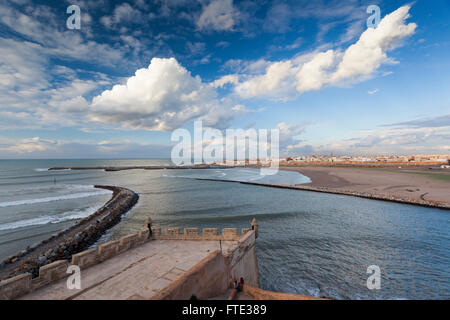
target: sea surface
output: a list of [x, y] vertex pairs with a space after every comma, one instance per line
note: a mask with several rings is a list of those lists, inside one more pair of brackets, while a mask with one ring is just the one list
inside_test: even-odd
[[[273, 188], [199, 179], [235, 180], [290, 184], [308, 183], [309, 178], [294, 172], [281, 171], [276, 175], [261, 177], [259, 169], [156, 170], [134, 170], [107, 172], [100, 170], [78, 171], [47, 171], [52, 166], [170, 165], [170, 160], [0, 160], [0, 261], [5, 258], [91, 214], [111, 197], [111, 192], [93, 188], [94, 183], [127, 187], [139, 193], [140, 197], [138, 204], [98, 241], [102, 242], [142, 230], [146, 217], [151, 217], [154, 224], [163, 227], [249, 227], [253, 216], [259, 221], [260, 235], [257, 241], [257, 250], [261, 287], [265, 289], [341, 299], [450, 299], [450, 218], [448, 211], [339, 195]], [[367, 288], [367, 268], [372, 265], [380, 266], [381, 274], [381, 289], [372, 291]]]

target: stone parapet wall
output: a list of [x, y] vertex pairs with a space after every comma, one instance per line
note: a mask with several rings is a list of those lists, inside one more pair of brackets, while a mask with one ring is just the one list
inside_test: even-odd
[[[246, 231], [239, 237], [237, 246], [225, 252], [218, 250], [211, 253], [166, 287], [152, 297], [152, 300], [185, 300], [189, 299], [194, 295], [199, 299], [207, 299], [223, 295], [232, 285], [235, 280], [238, 281], [241, 277], [249, 284], [255, 287], [259, 287], [258, 266], [256, 256], [256, 231], [249, 229], [242, 229]], [[225, 231], [225, 236], [235, 235], [234, 231]], [[144, 299], [140, 296], [135, 296], [130, 299]], [[204, 236], [211, 237], [207, 232]]]
[[33, 279], [31, 273], [20, 274], [12, 278], [7, 279], [0, 282], [0, 299], [14, 299], [40, 288], [54, 281], [59, 280], [68, 276], [67, 270], [70, 265], [78, 266], [82, 270], [144, 243], [149, 240], [148, 231], [146, 232], [124, 236], [119, 241], [111, 241], [101, 244], [95, 249], [91, 249], [72, 255], [70, 264], [68, 260], [58, 260], [39, 268], [38, 276]]
[[205, 228], [201, 229], [197, 228], [184, 228], [184, 232], [181, 232], [181, 228], [167, 228], [165, 232], [162, 232], [161, 228], [152, 227], [152, 238], [156, 240], [188, 240], [211, 241], [217, 240], [228, 241], [238, 241], [242, 236], [252, 229], [246, 228], [241, 229], [241, 233], [239, 233], [237, 228], [223, 228], [220, 234], [218, 228]]
[[136, 247], [153, 240], [190, 240], [211, 241], [215, 240], [232, 241], [239, 241], [242, 239], [248, 239], [247, 235], [253, 235], [254, 240], [254, 233], [251, 229], [247, 228], [242, 229], [240, 235], [237, 228], [226, 228], [222, 229], [220, 234], [218, 228], [204, 228], [201, 233], [199, 228], [185, 228], [183, 233], [180, 232], [180, 228], [168, 228], [165, 230], [153, 227], [152, 230], [153, 236], [149, 238], [149, 229], [144, 229], [137, 233], [124, 236], [121, 239], [100, 244], [96, 249], [90, 249], [71, 255], [71, 264], [67, 259], [57, 260], [49, 264], [42, 266], [38, 269], [38, 276], [33, 278], [31, 273], [23, 273], [0, 282], [0, 299], [15, 299], [55, 281], [62, 279], [70, 275], [66, 272], [70, 265], [78, 266], [82, 270]]

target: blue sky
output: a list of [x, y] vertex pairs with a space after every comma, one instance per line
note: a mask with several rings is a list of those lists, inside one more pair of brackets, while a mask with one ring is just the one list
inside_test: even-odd
[[[180, 127], [191, 128], [193, 120], [202, 119], [205, 125], [220, 129], [243, 128], [280, 129], [282, 154], [417, 154], [421, 153], [450, 154], [450, 2], [446, 0], [419, 1], [276, 1], [198, 0], [62, 1], [0, 0], [0, 158], [96, 158], [167, 157], [173, 144], [169, 139], [173, 130]], [[67, 6], [77, 4], [81, 10], [81, 29], [67, 30]], [[367, 29], [366, 20], [370, 15], [365, 11], [370, 4], [381, 8], [381, 23], [376, 29]]]

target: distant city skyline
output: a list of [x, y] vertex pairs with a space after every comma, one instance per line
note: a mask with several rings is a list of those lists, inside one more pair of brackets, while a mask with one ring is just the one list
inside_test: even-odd
[[[450, 3], [444, 0], [428, 1], [305, 1], [204, 0], [184, 1], [157, 0], [101, 1], [76, 0], [62, 1], [0, 0], [0, 159], [67, 158], [170, 158], [172, 131], [178, 128], [192, 129], [193, 120], [201, 120], [208, 126], [219, 129], [234, 128], [278, 129], [280, 133], [280, 156], [319, 155], [381, 155], [450, 154]], [[66, 11], [71, 4], [79, 6], [81, 13], [80, 29], [67, 29], [69, 15]], [[377, 28], [368, 28], [367, 19], [372, 15], [366, 11], [371, 4], [381, 9], [381, 20]]]

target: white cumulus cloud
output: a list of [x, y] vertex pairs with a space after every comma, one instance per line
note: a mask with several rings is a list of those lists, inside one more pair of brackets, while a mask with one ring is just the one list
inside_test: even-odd
[[263, 96], [267, 94], [275, 94], [279, 97], [283, 92], [286, 93], [291, 86], [292, 67], [292, 62], [288, 60], [289, 61], [274, 62], [267, 67], [266, 74], [253, 77], [246, 81], [241, 83], [236, 86], [236, 92], [241, 96], [247, 98], [257, 96]]
[[148, 68], [143, 68], [136, 71], [135, 75], [129, 78], [125, 85], [116, 85], [110, 90], [105, 90], [99, 95], [93, 98], [90, 115], [91, 120], [106, 123], [120, 123], [124, 128], [166, 131], [179, 127], [192, 119], [201, 119], [205, 121], [206, 125], [223, 127], [229, 119], [245, 111], [244, 107], [234, 105], [226, 99], [219, 100], [214, 87], [202, 81], [199, 76], [192, 76], [190, 72], [180, 65], [175, 58], [153, 58]]
[[417, 26], [415, 23], [405, 24], [405, 20], [410, 17], [409, 12], [410, 6], [403, 6], [390, 14], [386, 15], [380, 22], [377, 28], [370, 28], [363, 32], [358, 41], [346, 50], [335, 72], [332, 77], [331, 82], [336, 82], [347, 79], [371, 74], [384, 62], [389, 62], [386, 52], [397, 47], [404, 38], [413, 34]]
[[369, 78], [382, 64], [395, 63], [393, 59], [388, 57], [387, 53], [401, 44], [402, 40], [413, 34], [417, 26], [415, 23], [406, 24], [406, 19], [410, 17], [409, 13], [410, 5], [405, 5], [384, 17], [380, 22], [377, 28], [370, 28], [363, 32], [358, 41], [344, 50], [332, 49], [301, 55], [291, 59], [269, 63], [262, 74], [256, 75], [240, 75], [244, 80], [236, 85], [235, 92], [242, 97], [247, 98], [263, 96], [278, 99], [284, 99], [291, 94], [300, 94], [307, 91], [318, 90], [325, 86], [356, 82]]

